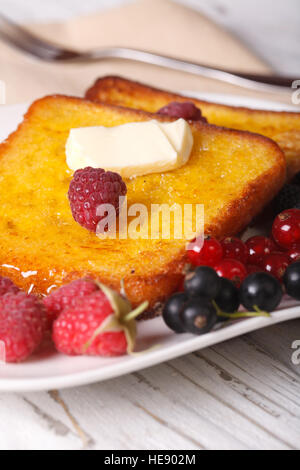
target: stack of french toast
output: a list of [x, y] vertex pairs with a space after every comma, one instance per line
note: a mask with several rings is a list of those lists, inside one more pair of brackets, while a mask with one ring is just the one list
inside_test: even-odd
[[97, 278], [103, 283], [120, 291], [122, 284], [133, 307], [148, 299], [150, 305], [148, 315], [153, 316], [159, 311], [163, 302], [177, 289], [186, 265], [186, 239], [172, 237], [168, 239], [101, 239], [74, 221], [67, 198], [68, 189], [73, 175], [66, 163], [65, 146], [71, 129], [95, 126], [109, 127], [152, 120], [171, 122], [175, 119], [156, 112], [171, 102], [193, 102], [207, 120], [189, 121], [193, 137], [191, 156], [185, 165], [175, 170], [139, 176], [126, 180], [128, 205], [143, 203], [150, 208], [151, 204], [188, 204], [197, 202], [205, 206], [204, 234], [220, 238], [236, 234], [245, 228], [277, 194], [284, 184], [300, 171], [300, 113], [264, 111], [232, 107], [199, 100], [156, 89], [119, 77], [105, 77], [100, 79], [87, 91], [84, 99], [59, 95], [45, 97], [33, 103], [17, 130], [0, 145], [0, 199], [1, 203], [0, 238], [1, 275], [9, 276], [18, 286], [42, 295], [74, 279], [85, 277]]

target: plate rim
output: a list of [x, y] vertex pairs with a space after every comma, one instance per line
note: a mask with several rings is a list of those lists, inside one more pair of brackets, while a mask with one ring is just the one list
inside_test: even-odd
[[[264, 317], [245, 319], [228, 326], [199, 337], [195, 337], [191, 335], [188, 341], [170, 346], [165, 348], [163, 356], [161, 359], [159, 347], [154, 351], [146, 353], [136, 358], [137, 364], [130, 361], [123, 363], [115, 364], [112, 373], [108, 373], [109, 368], [96, 368], [88, 371], [78, 372], [64, 376], [53, 376], [49, 378], [19, 379], [0, 379], [0, 392], [26, 392], [43, 391], [53, 389], [63, 389], [91, 384], [123, 376], [139, 370], [145, 369], [176, 358], [223, 342], [260, 329], [300, 318], [300, 305], [292, 307], [275, 312], [272, 317], [268, 318]], [[13, 365], [18, 368], [18, 363]], [[199, 345], [201, 339], [203, 344]], [[0, 367], [5, 366], [0, 363]]]

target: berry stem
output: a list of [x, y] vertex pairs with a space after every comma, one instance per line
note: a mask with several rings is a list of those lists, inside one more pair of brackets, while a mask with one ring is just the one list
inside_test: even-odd
[[134, 320], [136, 318], [148, 308], [149, 302], [147, 301], [145, 301], [135, 309], [123, 317], [122, 321], [127, 322]]
[[249, 318], [256, 317], [271, 317], [270, 313], [261, 310], [256, 306], [253, 307], [255, 311], [251, 312], [249, 311], [243, 312], [239, 312], [227, 313], [222, 311], [218, 306], [215, 301], [213, 301], [213, 305], [215, 306], [217, 312], [217, 316], [224, 318], [231, 319]]
[[238, 312], [230, 314], [222, 312], [218, 312], [217, 315], [224, 318], [233, 319], [245, 318], [260, 317], [269, 317], [271, 316], [269, 313], [265, 312], [259, 312], [261, 313], [255, 312]]
[[253, 306], [255, 312], [256, 312], [262, 316], [272, 317], [270, 316], [272, 315], [268, 312], [260, 310], [259, 307], [258, 308], [255, 304], [254, 307]]
[[125, 282], [123, 278], [122, 278], [120, 282], [121, 290], [120, 288], [120, 293], [123, 297], [127, 298], [125, 287]]

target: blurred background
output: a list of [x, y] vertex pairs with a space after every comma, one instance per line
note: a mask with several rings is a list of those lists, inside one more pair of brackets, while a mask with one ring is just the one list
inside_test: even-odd
[[[278, 72], [300, 75], [300, 0], [175, 0], [179, 3], [188, 5], [205, 14], [215, 21], [229, 30], [239, 38]], [[62, 21], [76, 15], [86, 14], [130, 2], [132, 0], [42, 0], [1, 0], [1, 11], [20, 21]]]

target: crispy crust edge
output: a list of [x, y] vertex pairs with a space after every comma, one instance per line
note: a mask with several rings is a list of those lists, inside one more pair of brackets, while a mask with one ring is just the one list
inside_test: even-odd
[[85, 98], [92, 101], [99, 101], [99, 90], [108, 90], [112, 88], [119, 88], [123, 93], [126, 86], [126, 92], [129, 96], [134, 95], [134, 91], [138, 89], [146, 95], [160, 95], [168, 97], [172, 100], [180, 99], [191, 100], [201, 104], [201, 103], [208, 107], [218, 108], [221, 110], [241, 111], [252, 115], [257, 114], [273, 116], [284, 116], [300, 120], [300, 112], [267, 110], [259, 109], [254, 109], [241, 106], [233, 106], [217, 103], [213, 103], [208, 101], [182, 95], [178, 93], [173, 93], [167, 90], [157, 88], [138, 81], [134, 81], [120, 76], [111, 76], [99, 77], [91, 87], [85, 92]]

